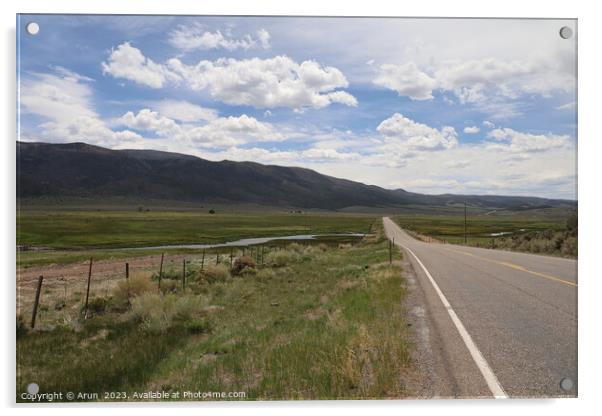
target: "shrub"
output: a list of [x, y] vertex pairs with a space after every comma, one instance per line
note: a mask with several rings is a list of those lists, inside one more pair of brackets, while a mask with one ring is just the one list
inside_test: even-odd
[[256, 280], [260, 282], [264, 283], [274, 278], [276, 274], [275, 274], [274, 270], [273, 270], [269, 268], [265, 268], [258, 270], [256, 274]]
[[129, 301], [128, 294], [130, 298], [155, 290], [155, 285], [148, 274], [144, 273], [134, 273], [127, 279], [120, 280], [112, 292], [113, 298], [117, 306], [127, 305]]
[[287, 246], [287, 250], [292, 251], [299, 254], [304, 253], [306, 247], [298, 243], [292, 243]]
[[160, 289], [163, 294], [170, 293], [176, 293], [182, 286], [181, 282], [174, 280], [170, 279], [166, 279], [161, 281]]
[[562, 254], [569, 256], [576, 257], [577, 257], [578, 253], [578, 247], [577, 238], [573, 237], [569, 237], [564, 240], [561, 250]]
[[[169, 269], [162, 272], [161, 279], [162, 281], [167, 280], [181, 280], [182, 277], [181, 270], [178, 271], [172, 268]], [[157, 272], [158, 273], [153, 273], [152, 278], [152, 280], [158, 280], [159, 278], [159, 273]]]
[[206, 299], [198, 296], [179, 296], [172, 294], [162, 295], [155, 293], [145, 293], [132, 299], [132, 303], [131, 318], [140, 323], [142, 329], [149, 332], [162, 332], [178, 324], [186, 323], [196, 317], [202, 314], [203, 308], [207, 306]]
[[292, 252], [281, 250], [277, 250], [279, 251], [274, 251], [269, 253], [266, 257], [266, 264], [276, 267], [282, 267], [293, 262], [297, 259], [297, 255]]
[[109, 303], [108, 299], [101, 297], [95, 297], [91, 299], [90, 299], [88, 303], [88, 313], [95, 315], [97, 315], [101, 314], [105, 312], [107, 308]]
[[324, 252], [328, 251], [329, 248], [327, 244], [323, 243], [321, 243], [317, 245], [317, 247], [320, 251]]
[[225, 282], [230, 276], [230, 272], [228, 269], [228, 267], [222, 264], [217, 265], [210, 265], [206, 266], [203, 270], [199, 271], [199, 278], [204, 281], [208, 283]]
[[245, 268], [240, 272], [240, 276], [242, 277], [251, 276], [255, 276], [257, 273], [257, 269], [248, 267], [246, 268]]
[[255, 260], [249, 256], [243, 256], [235, 259], [232, 269], [232, 275], [240, 275], [244, 273], [248, 270], [255, 270], [256, 266]]

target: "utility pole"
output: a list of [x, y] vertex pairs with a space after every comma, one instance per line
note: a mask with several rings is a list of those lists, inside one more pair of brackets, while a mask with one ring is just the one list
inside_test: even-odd
[[466, 246], [467, 242], [467, 205], [465, 200], [464, 202], [464, 243]]

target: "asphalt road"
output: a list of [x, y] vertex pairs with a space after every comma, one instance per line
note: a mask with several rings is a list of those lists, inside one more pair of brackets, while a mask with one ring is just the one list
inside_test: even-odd
[[[577, 395], [577, 264], [575, 260], [446, 244], [430, 244], [413, 239], [386, 216], [383, 220], [386, 235], [405, 251], [406, 259], [410, 261], [419, 284], [429, 325], [427, 333], [433, 357], [430, 371], [434, 372], [432, 395], [440, 397], [573, 397]], [[566, 391], [561, 388], [561, 380], [566, 378], [573, 382], [572, 388]]]

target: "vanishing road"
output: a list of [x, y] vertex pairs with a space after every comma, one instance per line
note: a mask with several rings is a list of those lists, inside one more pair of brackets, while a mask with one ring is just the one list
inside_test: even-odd
[[418, 284], [424, 298], [424, 313], [428, 318], [428, 348], [433, 350], [434, 394], [441, 397], [553, 397], [577, 395], [577, 264], [575, 260], [446, 244], [428, 244], [412, 238], [390, 219], [385, 217], [383, 221], [387, 236], [403, 249], [407, 259], [412, 264]]

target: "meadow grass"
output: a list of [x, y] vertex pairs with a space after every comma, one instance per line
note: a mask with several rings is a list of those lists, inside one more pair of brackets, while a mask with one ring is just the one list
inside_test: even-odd
[[[404, 288], [401, 268], [398, 264], [388, 265], [388, 245], [379, 231], [379, 236], [367, 237], [357, 244], [307, 245], [292, 244], [280, 250], [291, 254], [277, 264], [257, 267], [253, 272], [211, 283], [201, 278], [192, 280], [185, 291], [168, 296], [201, 297], [203, 322], [170, 320], [169, 325], [159, 326], [161, 332], [149, 332], [152, 322], [145, 326], [129, 312], [108, 312], [79, 323], [78, 327], [62, 325], [48, 331], [38, 331], [17, 337], [17, 393], [21, 392], [30, 381], [40, 384], [40, 391], [125, 391], [130, 398], [135, 391], [244, 391], [247, 399], [296, 399], [381, 398], [404, 397], [404, 375], [410, 366], [410, 336], [404, 316]], [[148, 302], [138, 303], [136, 316], [155, 316], [157, 312], [147, 313], [139, 311], [161, 302], [161, 295], [152, 295], [158, 298]], [[399, 260], [401, 253], [395, 252], [394, 258]]]
[[375, 219], [375, 216], [335, 214], [279, 214], [275, 213], [255, 214], [206, 213], [185, 211], [59, 211], [43, 211], [21, 209], [17, 218], [17, 244], [58, 249], [112, 248], [156, 246], [192, 243], [219, 243], [252, 237], [293, 235], [300, 234], [354, 233], [367, 233]]

